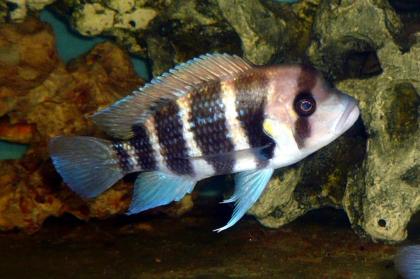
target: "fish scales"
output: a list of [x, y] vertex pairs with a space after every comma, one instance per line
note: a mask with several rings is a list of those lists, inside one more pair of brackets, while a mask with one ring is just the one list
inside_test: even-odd
[[194, 176], [192, 164], [188, 156], [188, 151], [183, 131], [183, 124], [181, 119], [179, 116], [179, 107], [175, 101], [170, 101], [155, 112], [154, 117], [158, 142], [160, 147], [160, 151], [169, 170], [176, 174]]
[[[186, 96], [190, 101], [190, 111], [189, 120], [192, 125], [191, 129], [193, 133], [195, 141], [205, 159], [213, 168], [216, 174], [232, 172], [235, 163], [235, 159], [231, 152], [235, 150], [234, 142], [227, 136], [229, 132], [226, 121], [225, 114], [225, 105], [222, 99], [220, 81], [205, 83], [198, 89], [191, 92]], [[218, 154], [226, 154], [222, 157], [212, 156]]]
[[132, 154], [130, 155], [129, 151], [131, 148], [130, 144], [126, 142], [118, 140], [119, 141], [113, 141], [112, 146], [116, 156], [118, 160], [119, 165], [123, 171], [128, 173], [129, 172], [134, 170], [137, 166], [138, 165], [133, 163], [133, 160], [135, 156]]
[[112, 146], [115, 152], [119, 162], [120, 167], [126, 172], [129, 172], [143, 170], [157, 170], [157, 164], [154, 151], [150, 141], [149, 135], [143, 125], [136, 124], [133, 129], [135, 136], [131, 139], [127, 141], [115, 140], [112, 142]]
[[134, 148], [136, 152], [137, 161], [139, 162], [139, 166], [141, 170], [156, 170], [157, 164], [156, 159], [154, 155], [154, 151], [150, 141], [149, 135], [148, 135], [144, 125], [139, 124], [135, 124], [132, 128], [135, 136], [129, 141]]
[[158, 136], [157, 138], [156, 123], [154, 117], [149, 117], [144, 123], [145, 130], [147, 131], [148, 139], [150, 142], [153, 151], [153, 155], [155, 159], [156, 163], [155, 170], [169, 171], [164, 158], [161, 151], [161, 145], [160, 147]]

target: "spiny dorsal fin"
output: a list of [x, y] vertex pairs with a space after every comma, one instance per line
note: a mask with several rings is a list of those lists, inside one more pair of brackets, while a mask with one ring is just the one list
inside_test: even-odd
[[133, 137], [132, 125], [143, 123], [149, 116], [152, 108], [155, 108], [166, 101], [176, 99], [188, 93], [193, 88], [210, 81], [223, 79], [227, 77], [232, 76], [252, 68], [252, 66], [241, 58], [235, 55], [221, 54], [207, 54], [190, 60], [179, 65], [158, 77], [154, 78], [152, 81], [130, 95], [118, 101], [111, 106], [93, 115], [93, 121], [106, 132], [112, 136], [117, 138], [126, 139]]

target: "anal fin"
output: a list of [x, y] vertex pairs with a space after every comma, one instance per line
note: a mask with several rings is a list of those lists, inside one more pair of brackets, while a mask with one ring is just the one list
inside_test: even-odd
[[168, 204], [173, 201], [180, 201], [187, 193], [191, 193], [197, 181], [190, 177], [184, 176], [179, 176], [162, 172], [156, 171], [154, 172], [141, 173], [135, 182], [133, 198], [127, 214], [129, 215], [134, 214], [159, 206]]
[[240, 220], [240, 219], [258, 199], [264, 190], [270, 179], [272, 175], [274, 170], [271, 168], [267, 168], [258, 170], [248, 171], [236, 174], [235, 179], [235, 189], [234, 193], [231, 198], [230, 198], [222, 203], [235, 202], [235, 207], [231, 218], [228, 223], [224, 226], [215, 230], [216, 232], [220, 232], [232, 226]]

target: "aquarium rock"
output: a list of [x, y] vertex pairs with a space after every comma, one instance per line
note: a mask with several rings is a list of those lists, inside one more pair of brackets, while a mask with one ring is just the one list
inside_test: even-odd
[[[64, 186], [49, 160], [47, 149], [47, 143], [51, 137], [63, 134], [78, 134], [104, 136], [97, 130], [88, 116], [96, 111], [109, 105], [143, 84], [142, 80], [136, 75], [128, 55], [114, 44], [108, 42], [97, 45], [87, 54], [66, 65], [58, 59], [54, 48], [55, 42], [51, 27], [32, 18], [27, 18], [22, 24], [5, 24], [0, 27], [0, 44], [10, 48], [8, 44], [13, 45], [18, 59], [8, 57], [10, 63], [4, 63], [0, 70], [0, 107], [3, 116], [0, 121], [0, 137], [9, 141], [30, 143], [29, 150], [21, 160], [0, 161], [0, 230], [8, 230], [17, 228], [30, 232], [38, 230], [46, 218], [69, 213], [83, 220], [91, 218], [104, 218], [125, 212], [131, 199], [132, 181], [121, 181], [111, 190], [95, 200], [82, 200]], [[192, 208], [192, 201], [190, 196], [175, 206], [158, 210], [170, 215], [180, 215]], [[19, 73], [19, 67], [34, 74], [9, 74]], [[27, 53], [29, 47], [33, 50], [32, 55]], [[3, 99], [10, 100], [4, 105]]]
[[319, 0], [302, 1], [301, 3], [294, 5], [283, 5], [276, 2], [289, 2], [287, 1], [262, 1], [258, 0], [242, 1], [218, 0], [218, 4], [225, 18], [234, 29], [240, 38], [242, 45], [243, 56], [251, 62], [258, 65], [273, 63], [288, 62], [300, 62], [305, 50], [308, 46], [310, 42], [310, 33], [316, 9], [319, 4]]
[[285, 20], [277, 16], [263, 5], [259, 0], [240, 1], [222, 0], [218, 0], [218, 4], [224, 16], [229, 23], [235, 30], [241, 39], [243, 52], [244, 57], [255, 64], [262, 65], [272, 61], [275, 56], [284, 51], [283, 49], [287, 42], [288, 38]]
[[216, 51], [242, 55], [250, 61], [258, 65], [276, 62], [299, 62], [310, 42], [310, 33], [316, 8], [319, 4], [319, 0], [302, 1], [293, 5], [286, 5], [276, 1], [265, 1], [261, 0], [241, 1], [213, 0], [208, 1], [190, 0], [155, 1], [126, 1], [100, 0], [93, 3], [87, 3], [83, 1], [66, 1], [61, 5], [55, 5], [56, 10], [68, 17], [67, 10], [73, 11], [69, 17], [75, 30], [84, 35], [109, 35], [115, 38], [117, 42], [131, 53], [149, 58], [152, 62], [153, 75], [159, 74], [176, 64], [204, 53]]
[[81, 1], [65, 1], [53, 6], [56, 11], [65, 17], [68, 17], [75, 31], [85, 36], [91, 36], [104, 35], [114, 37], [117, 42], [131, 53], [139, 55], [145, 56], [146, 50], [142, 41], [143, 34], [148, 28], [155, 17], [167, 6], [170, 1], [138, 1], [130, 0], [126, 1], [110, 0], [103, 0], [91, 2]]
[[[148, 55], [152, 62], [154, 75], [159, 74], [176, 64], [198, 55], [209, 52], [225, 52], [243, 56], [251, 62], [259, 65], [277, 62], [295, 62], [300, 60], [310, 42], [310, 32], [317, 5], [320, 0], [313, 0], [299, 3], [295, 5], [284, 5], [276, 2], [255, 0], [249, 1], [238, 1], [212, 0], [203, 5], [203, 1], [190, 0], [188, 1], [173, 1], [154, 21], [146, 40]], [[157, 43], [163, 47], [156, 48]]]
[[91, 36], [99, 35], [113, 27], [116, 14], [116, 12], [97, 3], [88, 3], [76, 8], [72, 14], [73, 22], [75, 27], [82, 35]]
[[[313, 157], [322, 156], [322, 160], [330, 161], [335, 156], [340, 158], [331, 168], [323, 169], [321, 165], [330, 163], [312, 158], [290, 169], [280, 171], [280, 175], [275, 179], [259, 202], [251, 211], [263, 224], [272, 227], [278, 227], [298, 217], [307, 211], [322, 206], [331, 206], [345, 210], [354, 229], [362, 234], [367, 235], [374, 240], [401, 241], [407, 237], [406, 227], [411, 218], [420, 208], [419, 152], [418, 139], [420, 135], [419, 125], [420, 85], [420, 43], [415, 43], [407, 52], [402, 52], [395, 39], [401, 30], [401, 23], [387, 1], [323, 1], [314, 26], [316, 37], [309, 50], [309, 55], [313, 64], [331, 76], [340, 76], [346, 73], [351, 54], [371, 52], [380, 65], [381, 72], [369, 77], [348, 79], [338, 83], [337, 88], [359, 99], [363, 121], [367, 132], [367, 148], [363, 148], [363, 141], [357, 140], [354, 136], [346, 135], [338, 142], [328, 146]], [[305, 172], [314, 161], [310, 183], [308, 188], [308, 177]], [[320, 171], [327, 181], [311, 180], [319, 176]], [[353, 144], [340, 145], [340, 141], [356, 140]], [[333, 157], [328, 157], [329, 151], [334, 148]], [[352, 154], [347, 154], [349, 147]]]
[[[46, 6], [54, 2], [56, 0], [5, 0], [5, 7], [3, 6], [4, 4], [0, 4], [0, 17], [4, 20], [6, 17], [11, 20], [17, 22], [22, 22], [26, 17], [30, 11], [40, 11]], [[2, 10], [6, 12], [1, 12]]]
[[377, 51], [383, 71], [381, 75], [364, 80], [347, 80], [337, 84], [340, 89], [350, 92], [360, 100], [360, 105], [363, 117], [369, 136], [367, 154], [362, 167], [356, 171], [355, 176], [349, 180], [343, 205], [353, 225], [361, 227], [374, 239], [383, 240], [400, 241], [405, 239], [407, 235], [406, 227], [413, 215], [420, 210], [420, 148], [419, 144], [420, 132], [419, 126], [420, 90], [420, 43], [413, 45], [408, 52], [403, 53], [397, 45], [389, 41]]
[[40, 22], [34, 18], [27, 18], [27, 20], [17, 26], [14, 24], [0, 24], [0, 118], [15, 108], [18, 98], [24, 94], [29, 89], [40, 85], [50, 74], [56, 67], [59, 62], [57, 52], [55, 48], [55, 40], [50, 27]]
[[132, 6], [129, 1], [123, 5], [122, 5], [120, 0], [118, 5], [115, 1], [107, 1], [108, 6], [97, 3], [88, 3], [75, 7], [72, 16], [74, 26], [82, 35], [91, 36], [99, 35], [105, 33], [113, 34], [113, 29], [125, 29], [133, 31], [140, 29], [145, 29], [153, 18], [158, 14], [153, 8], [141, 8], [133, 9], [134, 2]]
[[351, 65], [350, 58], [355, 55], [364, 53], [373, 52], [395, 38], [400, 34], [402, 26], [399, 18], [387, 1], [382, 0], [348, 1], [329, 0], [327, 1], [322, 1], [317, 14], [313, 29], [314, 38], [308, 50], [308, 54], [312, 63], [319, 69], [329, 74], [334, 77], [339, 77], [347, 73], [345, 72]]

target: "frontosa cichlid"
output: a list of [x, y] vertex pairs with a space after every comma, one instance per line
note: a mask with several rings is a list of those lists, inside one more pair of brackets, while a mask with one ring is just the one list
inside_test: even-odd
[[49, 146], [53, 163], [67, 185], [75, 192], [84, 197], [90, 198], [100, 195], [128, 173], [141, 172], [135, 183], [134, 194], [128, 213], [133, 214], [181, 199], [192, 191], [197, 181], [216, 175], [235, 173], [235, 190], [233, 196], [224, 202], [236, 202], [231, 220], [225, 226], [215, 231], [221, 231], [234, 225], [258, 199], [269, 181], [274, 169], [290, 165], [302, 159], [333, 141], [351, 127], [360, 114], [356, 100], [327, 85], [319, 73], [313, 67], [298, 65], [255, 67], [238, 57], [225, 54], [207, 54], [191, 60], [154, 79], [148, 84], [106, 109], [95, 114], [92, 120], [116, 140], [111, 141], [90, 137], [76, 136], [52, 138]]

